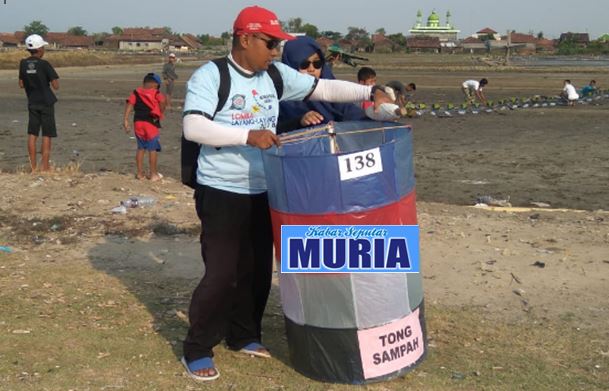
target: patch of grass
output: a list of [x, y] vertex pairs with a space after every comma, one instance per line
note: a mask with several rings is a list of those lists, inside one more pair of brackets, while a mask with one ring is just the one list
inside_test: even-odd
[[[38, 170], [33, 175], [56, 176], [73, 176], [78, 174], [82, 174], [81, 168], [83, 161], [77, 160], [72, 160], [64, 165], [55, 165], [51, 160], [51, 170], [46, 172]], [[14, 172], [18, 174], [31, 174], [31, 167], [28, 165], [20, 165], [15, 168]]]
[[177, 225], [162, 219], [161, 217], [156, 216], [154, 220], [156, 221], [149, 226], [150, 230], [155, 234], [159, 236], [165, 236], [188, 235], [195, 235], [200, 232], [200, 228], [198, 225], [180, 226]]
[[[49, 50], [45, 52], [44, 58], [50, 62], [55, 67], [78, 66], [104, 65], [127, 64], [140, 64], [162, 62], [162, 57], [157, 54], [127, 54], [109, 51], [85, 50], [69, 50], [55, 51]], [[18, 69], [20, 60], [29, 56], [28, 52], [24, 50], [10, 50], [12, 51], [0, 52], [0, 69]]]
[[[178, 361], [181, 351], [181, 341], [187, 330], [185, 315], [192, 290], [198, 280], [163, 279], [152, 270], [126, 270], [110, 275], [94, 266], [94, 262], [110, 262], [89, 260], [86, 255], [69, 257], [61, 247], [26, 253], [0, 254], [0, 334], [2, 341], [0, 352], [0, 382], [2, 390], [81, 389], [171, 390], [220, 389], [249, 390], [349, 390], [352, 386], [324, 384], [307, 379], [291, 369], [287, 362], [287, 345], [283, 330], [283, 322], [276, 291], [272, 295], [264, 321], [265, 339], [276, 357], [270, 360], [250, 358], [220, 347], [216, 349], [216, 363], [222, 374], [219, 380], [210, 384], [198, 384], [186, 377]], [[580, 330], [571, 322], [529, 319], [516, 324], [486, 319], [483, 311], [474, 307], [447, 307], [430, 305], [426, 309], [430, 348], [427, 360], [403, 379], [356, 388], [370, 390], [445, 390], [449, 389], [478, 390], [546, 390], [603, 389], [609, 382], [609, 358], [601, 353], [609, 351], [609, 339], [599, 331]]]
[[111, 214], [102, 218], [95, 218], [91, 215], [83, 214], [68, 214], [49, 217], [24, 217], [12, 214], [4, 209], [0, 209], [0, 227], [5, 230], [6, 242], [28, 246], [34, 244], [39, 245], [46, 243], [58, 241], [64, 245], [75, 243], [90, 235], [113, 235], [123, 237], [133, 237], [146, 236], [152, 232], [152, 228], [142, 223], [146, 219], [142, 216], [132, 216], [128, 219], [114, 219]]
[[54, 169], [55, 173], [59, 173], [67, 175], [71, 175], [78, 174], [82, 173], [81, 168], [81, 164], [82, 162], [77, 160], [73, 160], [62, 166], [54, 166]]

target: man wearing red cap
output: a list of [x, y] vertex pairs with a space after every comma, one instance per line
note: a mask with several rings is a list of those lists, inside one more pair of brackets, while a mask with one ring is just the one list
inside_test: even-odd
[[213, 362], [213, 347], [225, 339], [229, 348], [251, 355], [269, 358], [271, 353], [261, 344], [261, 322], [270, 290], [272, 273], [272, 233], [261, 150], [281, 143], [275, 133], [279, 104], [278, 92], [267, 70], [272, 63], [277, 70], [283, 83], [281, 100], [313, 100], [337, 102], [358, 102], [373, 99], [376, 106], [392, 102], [381, 89], [340, 80], [317, 79], [275, 62], [281, 41], [295, 38], [281, 31], [281, 25], [274, 13], [261, 7], [255, 6], [243, 9], [235, 20], [232, 50], [227, 59], [230, 78], [230, 91], [223, 107], [217, 108], [221, 75], [218, 66], [211, 61], [194, 72], [188, 83], [184, 111], [183, 132], [186, 139], [201, 144], [197, 171], [196, 210], [201, 222], [201, 251], [205, 266], [205, 274], [193, 294], [189, 310], [190, 327], [185, 341], [183, 362], [189, 375], [196, 380], [214, 380], [220, 375]]

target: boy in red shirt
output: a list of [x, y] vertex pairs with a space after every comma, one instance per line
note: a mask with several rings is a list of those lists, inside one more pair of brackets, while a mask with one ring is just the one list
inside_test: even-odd
[[160, 121], [163, 117], [166, 105], [166, 99], [159, 90], [161, 84], [161, 80], [159, 76], [153, 73], [148, 73], [143, 80], [143, 85], [134, 90], [127, 100], [124, 113], [124, 129], [127, 134], [130, 130], [129, 116], [132, 110], [134, 111], [134, 130], [137, 141], [136, 163], [137, 169], [136, 179], [142, 179], [146, 177], [143, 166], [144, 152], [149, 151], [149, 158], [150, 174], [148, 178], [153, 181], [161, 180], [162, 176], [157, 170], [157, 152], [161, 152], [159, 129], [161, 126]]

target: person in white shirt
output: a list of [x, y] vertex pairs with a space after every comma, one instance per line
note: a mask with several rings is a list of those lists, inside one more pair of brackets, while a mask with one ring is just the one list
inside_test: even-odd
[[562, 98], [566, 100], [568, 105], [570, 106], [574, 106], [575, 102], [579, 99], [579, 95], [570, 80], [566, 79], [568, 80], [564, 80], [564, 86], [561, 94]]
[[462, 83], [462, 90], [466, 98], [467, 104], [471, 104], [475, 101], [476, 97], [482, 104], [486, 104], [487, 101], [482, 89], [488, 84], [488, 79], [484, 78], [479, 81], [473, 80], [468, 80]]

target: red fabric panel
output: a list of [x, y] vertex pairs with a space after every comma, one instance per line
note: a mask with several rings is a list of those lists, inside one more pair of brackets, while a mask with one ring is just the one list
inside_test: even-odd
[[416, 206], [416, 195], [414, 190], [411, 193], [397, 202], [383, 207], [355, 213], [343, 214], [333, 214], [313, 215], [293, 214], [285, 213], [271, 209], [274, 242], [276, 251], [276, 260], [279, 262], [281, 258], [281, 226], [284, 225], [391, 225], [417, 225]]

